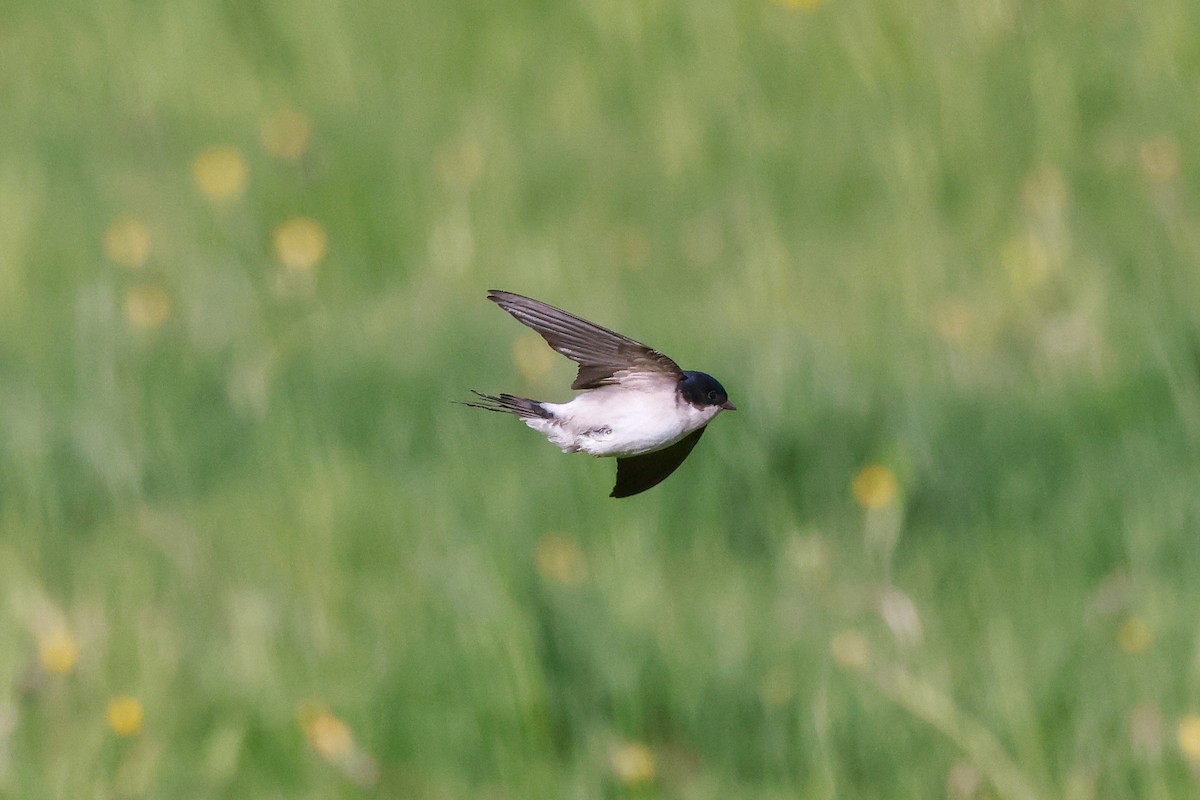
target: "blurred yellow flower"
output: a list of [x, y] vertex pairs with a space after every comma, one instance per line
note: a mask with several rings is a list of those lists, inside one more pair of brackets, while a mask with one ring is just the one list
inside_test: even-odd
[[311, 700], [301, 705], [298, 714], [300, 724], [307, 740], [316, 752], [329, 762], [340, 763], [354, 753], [353, 736], [347, 724], [318, 703]]
[[197, 156], [192, 165], [193, 178], [201, 192], [211, 200], [221, 202], [235, 199], [243, 193], [248, 179], [248, 167], [240, 151], [233, 146], [221, 145], [205, 149]]
[[1178, 177], [1180, 162], [1180, 148], [1177, 140], [1169, 136], [1161, 136], [1141, 143], [1139, 147], [1139, 161], [1143, 175], [1149, 180], [1156, 183], [1167, 183]]
[[809, 11], [814, 10], [823, 4], [823, 0], [774, 0], [775, 4], [785, 8]]
[[538, 542], [535, 552], [535, 563], [540, 574], [544, 577], [553, 579], [565, 585], [574, 586], [583, 582], [587, 576], [587, 566], [584, 554], [575, 541], [561, 534], [547, 534]]
[[372, 787], [378, 780], [379, 769], [376, 760], [358, 746], [348, 725], [325, 707], [320, 701], [309, 700], [301, 703], [297, 712], [298, 721], [308, 743], [322, 758], [339, 769], [350, 779], [361, 786]]
[[1178, 724], [1177, 735], [1180, 748], [1184, 755], [1193, 762], [1200, 762], [1200, 714], [1192, 713], [1183, 717]]
[[171, 315], [171, 296], [161, 287], [154, 284], [142, 284], [128, 290], [125, 297], [124, 309], [127, 320], [135, 328], [141, 330], [150, 330], [160, 327]]
[[893, 472], [887, 467], [877, 464], [872, 464], [861, 469], [852, 481], [852, 490], [857, 502], [865, 509], [879, 509], [890, 505], [895, 501], [897, 494], [897, 481]]
[[264, 149], [270, 156], [284, 160], [297, 161], [306, 153], [309, 143], [311, 127], [308, 119], [293, 108], [287, 107], [279, 110], [263, 118], [260, 127], [260, 136]]
[[842, 668], [858, 671], [866, 668], [870, 661], [870, 650], [868, 641], [860, 632], [853, 630], [846, 630], [836, 634], [831, 641], [830, 650], [835, 662]]
[[609, 765], [614, 775], [623, 783], [627, 785], [643, 784], [653, 780], [656, 773], [655, 759], [652, 751], [645, 744], [638, 742], [618, 742], [611, 747], [609, 753]]
[[113, 220], [107, 227], [104, 234], [104, 247], [106, 254], [110, 260], [126, 268], [134, 269], [142, 267], [148, 259], [151, 245], [151, 236], [147, 227], [137, 218], [131, 215], [125, 215]]
[[324, 259], [327, 249], [327, 234], [319, 222], [307, 217], [297, 217], [285, 221], [276, 228], [273, 235], [273, 247], [276, 258], [285, 266], [292, 270], [303, 271], [312, 269]]
[[78, 644], [69, 631], [61, 627], [56, 627], [38, 635], [37, 644], [39, 662], [43, 668], [50, 672], [61, 675], [69, 674], [77, 662], [79, 651]]
[[107, 708], [107, 721], [110, 728], [118, 737], [130, 737], [139, 733], [142, 727], [144, 716], [144, 710], [140, 702], [132, 696], [116, 696], [109, 701]]
[[1154, 634], [1146, 622], [1137, 617], [1131, 616], [1124, 621], [1118, 630], [1116, 636], [1117, 644], [1123, 652], [1131, 654], [1141, 653], [1150, 647], [1154, 640]]
[[532, 332], [528, 332], [518, 337], [514, 342], [512, 349], [513, 361], [518, 370], [526, 381], [537, 383], [544, 381], [551, 372], [556, 361], [555, 352], [549, 348], [540, 336]]

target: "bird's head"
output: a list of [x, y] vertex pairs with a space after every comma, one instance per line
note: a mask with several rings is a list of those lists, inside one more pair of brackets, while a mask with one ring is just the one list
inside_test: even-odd
[[684, 371], [683, 377], [679, 382], [679, 392], [684, 399], [698, 408], [715, 407], [725, 410], [736, 410], [736, 406], [730, 402], [723, 386], [713, 377], [705, 373], [697, 371]]

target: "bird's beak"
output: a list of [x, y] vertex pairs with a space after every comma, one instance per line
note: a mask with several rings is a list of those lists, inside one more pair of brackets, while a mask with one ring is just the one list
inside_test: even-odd
[[727, 400], [727, 401], [720, 406], [721, 409], [726, 410], [733, 411], [737, 410], [736, 406], [731, 402]]

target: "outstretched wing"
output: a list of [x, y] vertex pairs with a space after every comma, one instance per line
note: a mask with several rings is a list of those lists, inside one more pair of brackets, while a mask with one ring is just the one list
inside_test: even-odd
[[618, 458], [616, 482], [610, 496], [616, 498], [626, 497], [637, 494], [651, 488], [661, 482], [677, 469], [690, 453], [703, 434], [705, 427], [701, 427], [674, 444], [666, 448], [637, 456]]
[[553, 349], [581, 365], [571, 389], [588, 389], [619, 382], [623, 376], [633, 373], [658, 373], [683, 378], [682, 369], [671, 359], [644, 344], [545, 303], [518, 294], [492, 289], [487, 296], [522, 323], [539, 333]]

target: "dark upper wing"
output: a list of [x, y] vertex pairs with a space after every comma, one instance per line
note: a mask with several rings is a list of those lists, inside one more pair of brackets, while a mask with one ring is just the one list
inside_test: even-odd
[[682, 370], [672, 359], [641, 343], [555, 307], [521, 295], [492, 289], [487, 296], [521, 322], [539, 333], [553, 349], [580, 364], [578, 374], [571, 389], [587, 389], [618, 382], [617, 372], [656, 372], [682, 378]]
[[651, 488], [661, 482], [680, 466], [700, 439], [705, 429], [701, 427], [669, 447], [641, 455], [617, 459], [617, 472], [616, 483], [610, 495], [616, 498], [628, 497]]

